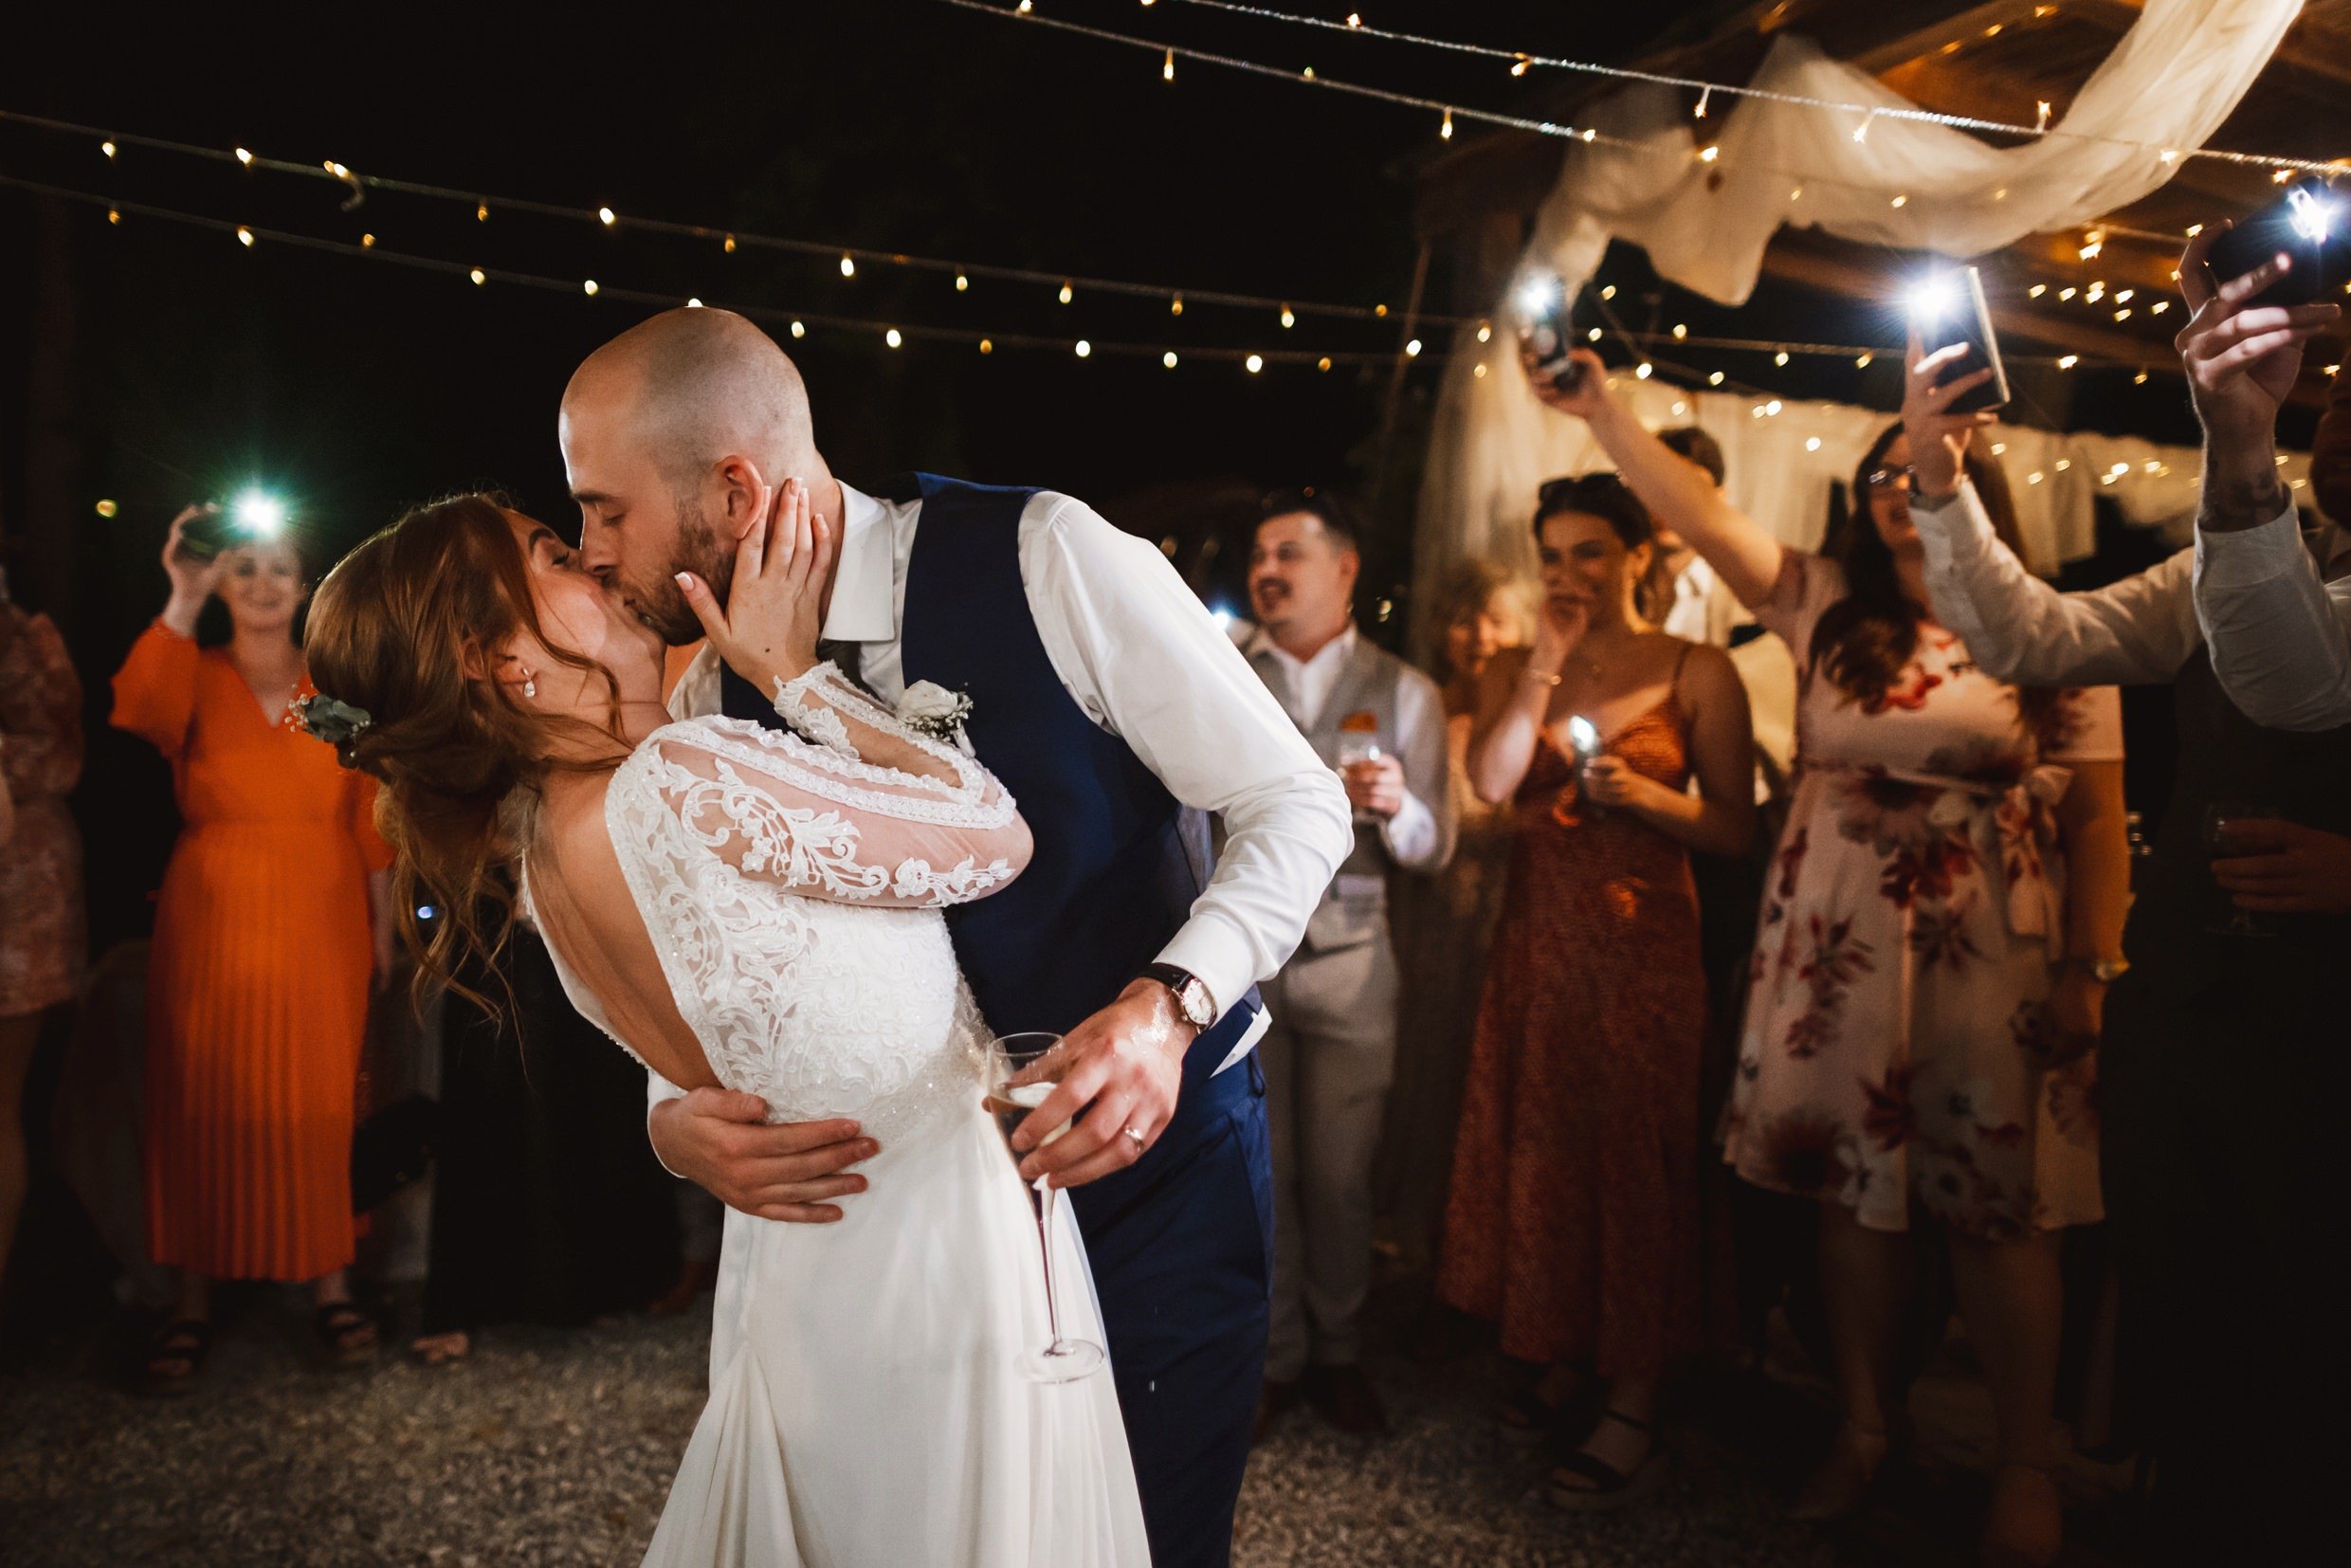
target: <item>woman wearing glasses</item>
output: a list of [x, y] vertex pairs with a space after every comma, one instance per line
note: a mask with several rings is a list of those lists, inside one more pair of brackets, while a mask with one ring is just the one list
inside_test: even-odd
[[[1724, 1152], [1744, 1180], [1820, 1202], [1820, 1264], [1843, 1419], [1835, 1443], [1798, 1498], [1799, 1515], [1825, 1519], [1854, 1509], [1886, 1454], [1899, 1415], [1896, 1361], [1919, 1223], [1946, 1238], [1959, 1308], [1994, 1394], [2001, 1448], [1985, 1538], [1986, 1560], [2052, 1561], [2062, 1541], [2060, 1500], [2048, 1472], [2060, 1324], [2059, 1231], [2103, 1217], [2093, 1096], [2103, 970], [2095, 958], [2117, 951], [2127, 884], [2119, 702], [2115, 691], [2016, 688], [1988, 677], [1932, 611], [1911, 505], [1910, 447], [1900, 425], [1883, 433], [1857, 467], [1852, 515], [1835, 515], [1821, 554], [1783, 546], [1611, 398], [1600, 361], [1582, 353], [1586, 373], [1573, 392], [1534, 377], [1541, 400], [1586, 422], [1629, 483], [1797, 654], [1801, 675], [1797, 786], [1764, 902]], [[1965, 466], [1997, 528], [2014, 544], [2014, 510], [1999, 468], [1971, 445]]]

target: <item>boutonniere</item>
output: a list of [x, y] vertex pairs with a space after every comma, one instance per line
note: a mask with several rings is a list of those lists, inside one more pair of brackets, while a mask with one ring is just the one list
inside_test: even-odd
[[974, 751], [963, 730], [974, 705], [967, 693], [949, 689], [928, 681], [921, 681], [907, 688], [897, 705], [897, 717], [908, 728], [930, 738], [956, 745], [968, 757]]

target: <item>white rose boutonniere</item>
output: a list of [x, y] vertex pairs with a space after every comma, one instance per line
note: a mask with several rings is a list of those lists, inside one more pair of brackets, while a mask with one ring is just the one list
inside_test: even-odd
[[968, 757], [974, 753], [963, 727], [974, 707], [968, 694], [945, 688], [929, 681], [921, 681], [907, 688], [897, 706], [897, 718], [910, 729], [931, 738], [955, 744]]

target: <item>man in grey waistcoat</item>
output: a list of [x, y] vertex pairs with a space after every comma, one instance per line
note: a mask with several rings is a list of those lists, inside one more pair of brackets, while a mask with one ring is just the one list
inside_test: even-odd
[[1248, 586], [1256, 623], [1241, 642], [1252, 665], [1325, 762], [1340, 773], [1356, 814], [1356, 846], [1310, 919], [1302, 947], [1264, 991], [1273, 1023], [1258, 1049], [1267, 1085], [1276, 1203], [1276, 1261], [1260, 1435], [1303, 1395], [1342, 1431], [1382, 1431], [1386, 1415], [1360, 1366], [1359, 1323], [1372, 1275], [1372, 1172], [1396, 1047], [1398, 979], [1386, 906], [1390, 873], [1434, 873], [1452, 854], [1455, 826], [1441, 696], [1432, 680], [1357, 633], [1351, 605], [1361, 565], [1353, 514], [1336, 496], [1303, 489], [1267, 498], [1252, 554]]

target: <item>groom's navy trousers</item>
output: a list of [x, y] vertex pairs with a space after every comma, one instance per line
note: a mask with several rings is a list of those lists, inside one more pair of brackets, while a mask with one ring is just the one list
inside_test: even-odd
[[[1067, 1031], [1117, 996], [1182, 926], [1208, 876], [1205, 832], [1124, 743], [1097, 726], [1063, 687], [1032, 621], [1019, 568], [1019, 521], [1032, 491], [984, 487], [920, 475], [884, 494], [923, 502], [907, 573], [901, 647], [906, 682], [932, 681], [973, 698], [967, 731], [977, 755], [1016, 797], [1035, 841], [1030, 867], [1003, 892], [947, 913], [958, 958], [987, 1022], [999, 1032]], [[1262, 1377], [1272, 1261], [1271, 1164], [1262, 1074], [1254, 1057], [1216, 1072], [1262, 1008], [1252, 991], [1190, 1048], [1176, 1117], [1136, 1164], [1071, 1193], [1094, 1274], [1156, 1568], [1216, 1568], [1229, 1560], [1233, 1517]], [[729, 675], [726, 711], [772, 722], [773, 706]]]

